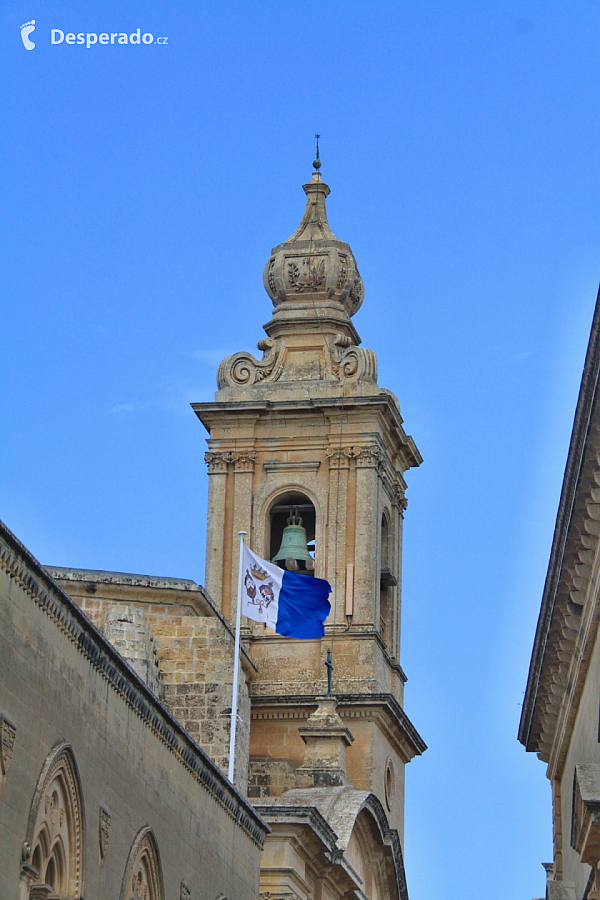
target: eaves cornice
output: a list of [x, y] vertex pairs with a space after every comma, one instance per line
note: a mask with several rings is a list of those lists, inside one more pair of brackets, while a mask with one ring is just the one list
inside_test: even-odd
[[549, 763], [559, 720], [574, 713], [573, 700], [577, 700], [577, 688], [584, 671], [575, 661], [577, 644], [581, 649], [580, 631], [583, 620], [590, 622], [582, 613], [585, 605], [590, 599], [590, 582], [597, 553], [600, 530], [600, 415], [598, 408], [598, 383], [600, 368], [600, 295], [599, 291], [585, 362], [555, 527], [548, 570], [534, 643], [518, 736], [527, 750], [536, 751], [543, 760]]
[[250, 804], [230, 783], [204, 751], [199, 747], [119, 653], [100, 633], [72, 599], [56, 583], [41, 565], [8, 528], [0, 521], [0, 566], [19, 587], [75, 646], [81, 654], [156, 738], [168, 748], [174, 759], [188, 771], [201, 788], [207, 792], [257, 845], [262, 847], [269, 828]]

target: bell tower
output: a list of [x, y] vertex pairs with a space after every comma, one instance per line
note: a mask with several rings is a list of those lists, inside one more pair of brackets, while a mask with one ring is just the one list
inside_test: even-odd
[[[397, 397], [378, 386], [376, 353], [363, 348], [352, 319], [363, 303], [364, 286], [351, 247], [336, 237], [327, 222], [326, 200], [331, 190], [322, 180], [318, 158], [310, 181], [303, 186], [307, 202], [301, 222], [289, 239], [273, 248], [264, 270], [264, 285], [274, 308], [258, 346], [262, 358], [241, 351], [223, 360], [218, 369], [218, 388], [214, 402], [192, 404], [209, 433], [207, 459], [209, 486], [205, 587], [227, 618], [235, 620], [238, 561], [238, 531], [248, 531], [247, 543], [258, 555], [326, 579], [332, 584], [331, 611], [322, 640], [302, 641], [281, 637], [258, 623], [246, 621], [242, 636], [259, 668], [250, 686], [252, 713], [250, 744], [250, 798], [273, 798], [297, 786], [296, 771], [305, 763], [306, 739], [301, 733], [327, 690], [327, 650], [333, 661], [332, 689], [342, 732], [351, 732], [344, 760], [348, 781], [358, 789], [373, 792], [386, 807], [391, 825], [402, 835], [404, 765], [426, 747], [402, 709], [405, 677], [400, 662], [402, 524], [405, 510], [405, 472], [422, 461], [413, 439], [405, 433]], [[291, 559], [279, 558], [284, 528], [300, 519], [307, 534], [304, 543]]]

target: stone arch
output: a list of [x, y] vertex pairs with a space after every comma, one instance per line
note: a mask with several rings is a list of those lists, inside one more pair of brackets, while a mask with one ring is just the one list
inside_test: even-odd
[[161, 863], [157, 844], [151, 827], [144, 827], [138, 833], [132, 845], [128, 858], [123, 879], [120, 900], [164, 900], [164, 890]]
[[305, 495], [313, 505], [315, 509], [315, 540], [319, 550], [314, 574], [323, 577], [326, 569], [324, 513], [326, 506], [326, 495], [323, 496], [317, 485], [307, 485], [304, 481], [296, 480], [292, 481], [278, 479], [276, 483], [265, 484], [255, 495], [253, 515], [254, 547], [259, 555], [268, 558], [270, 543], [270, 511], [279, 498], [287, 494], [295, 493]]
[[84, 813], [80, 779], [72, 749], [67, 743], [60, 743], [50, 752], [42, 768], [31, 807], [23, 856], [22, 879], [27, 885], [26, 897], [44, 898], [48, 895], [66, 900], [79, 900], [83, 895], [84, 873]]
[[390, 577], [392, 573], [393, 562], [391, 517], [388, 509], [384, 507], [381, 513], [379, 544], [380, 567], [379, 590], [380, 595], [379, 610], [379, 628], [382, 638], [389, 647], [393, 641], [393, 632], [394, 628], [393, 615], [393, 601]]

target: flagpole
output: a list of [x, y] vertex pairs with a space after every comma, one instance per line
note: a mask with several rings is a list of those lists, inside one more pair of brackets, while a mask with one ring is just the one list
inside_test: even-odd
[[231, 719], [228, 776], [229, 781], [233, 784], [234, 780], [235, 750], [237, 717], [240, 646], [241, 616], [242, 594], [243, 564], [243, 559], [244, 537], [248, 533], [244, 531], [237, 532], [240, 537], [239, 560], [238, 590], [236, 616], [234, 662]]

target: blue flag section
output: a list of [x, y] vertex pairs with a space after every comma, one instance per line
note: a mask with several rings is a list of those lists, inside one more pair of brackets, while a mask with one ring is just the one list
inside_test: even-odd
[[332, 591], [328, 581], [299, 573], [284, 571], [273, 563], [260, 558], [244, 545], [243, 552], [241, 595], [241, 612], [252, 620], [262, 622], [284, 636], [303, 639], [321, 638], [324, 634], [324, 622], [332, 609], [327, 598]]
[[279, 604], [277, 621], [275, 631], [284, 636], [307, 639], [323, 637], [324, 633], [324, 623], [332, 608], [327, 598], [331, 591], [329, 581], [297, 573], [285, 571], [283, 574], [282, 585], [279, 595]]

